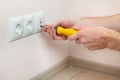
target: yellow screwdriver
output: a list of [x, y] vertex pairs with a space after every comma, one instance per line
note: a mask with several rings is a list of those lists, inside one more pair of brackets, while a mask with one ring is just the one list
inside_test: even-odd
[[[64, 28], [61, 26], [55, 26], [54, 29], [55, 29], [57, 34], [60, 35], [64, 35], [68, 37], [71, 35], [72, 35], [78, 32], [77, 30], [70, 28]], [[43, 25], [39, 26], [42, 28], [46, 26], [41, 26]]]
[[64, 28], [61, 26], [55, 26], [54, 29], [55, 29], [57, 34], [60, 35], [64, 35], [68, 37], [71, 35], [72, 35], [78, 32], [77, 30], [70, 28]]

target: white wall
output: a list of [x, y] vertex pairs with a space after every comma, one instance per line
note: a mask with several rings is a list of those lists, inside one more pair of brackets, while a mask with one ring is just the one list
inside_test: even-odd
[[66, 2], [67, 4], [68, 2], [67, 0], [63, 1], [65, 0], [1, 0], [0, 3], [0, 80], [29, 80], [33, 77], [40, 73], [62, 60], [66, 57], [68, 56], [67, 44], [64, 44], [67, 42], [53, 41], [49, 38], [49, 36], [44, 33], [40, 33], [23, 39], [10, 43], [9, 44], [8, 27], [7, 23], [8, 18], [15, 17], [31, 13], [36, 12], [43, 10], [45, 12], [46, 18], [46, 23], [51, 23], [59, 19], [68, 18]]
[[[88, 16], [102, 16], [116, 14], [120, 13], [120, 1], [118, 0], [72, 0], [70, 5], [71, 7], [71, 9], [69, 13], [70, 13], [70, 17], [81, 18], [79, 17]], [[77, 45], [72, 42], [71, 45], [70, 53], [71, 55], [72, 56], [82, 59], [98, 62], [108, 64], [115, 66], [119, 66], [120, 68], [120, 52], [108, 50], [107, 49], [95, 51], [90, 51], [85, 48], [83, 48], [85, 47], [81, 45]]]

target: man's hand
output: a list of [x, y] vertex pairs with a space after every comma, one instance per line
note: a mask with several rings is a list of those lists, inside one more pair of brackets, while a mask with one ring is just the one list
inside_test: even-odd
[[54, 24], [46, 24], [47, 28], [43, 28], [42, 30], [48, 33], [53, 40], [66, 40], [68, 38], [66, 36], [62, 35], [58, 35], [56, 34], [56, 30], [53, 28], [57, 25], [59, 25], [66, 28], [69, 28], [75, 25], [77, 23], [75, 21], [71, 20], [62, 20], [64, 21], [60, 21]]
[[[120, 50], [120, 33], [116, 31], [103, 27], [99, 26], [101, 27], [96, 26], [94, 27], [83, 27], [85, 28], [81, 27], [81, 30], [79, 25], [79, 32], [75, 33], [77, 34], [72, 35], [69, 37], [67, 38], [70, 40], [75, 40], [77, 44], [84, 44], [84, 46], [88, 48], [90, 50], [96, 50], [100, 49], [107, 48], [118, 50]], [[77, 25], [75, 29], [75, 27], [74, 25], [75, 30], [77, 27], [78, 30], [78, 26]]]

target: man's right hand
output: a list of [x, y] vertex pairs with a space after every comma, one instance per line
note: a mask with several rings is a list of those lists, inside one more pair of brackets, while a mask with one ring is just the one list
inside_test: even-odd
[[77, 33], [72, 35], [68, 37], [68, 40], [73, 41], [73, 40], [78, 44], [82, 44], [87, 48], [90, 50], [97, 50], [107, 48], [115, 50], [120, 50], [120, 33], [114, 30], [100, 26], [94, 26], [90, 27], [84, 27], [86, 28], [81, 27], [80, 31], [79, 29]]
[[48, 33], [53, 40], [66, 40], [68, 38], [64, 35], [57, 35], [56, 30], [53, 28], [57, 25], [59, 25], [65, 28], [71, 28], [77, 23], [75, 21], [71, 20], [62, 20], [64, 21], [60, 21], [54, 24], [48, 24], [44, 25], [48, 27], [46, 28], [42, 28], [42, 30]]

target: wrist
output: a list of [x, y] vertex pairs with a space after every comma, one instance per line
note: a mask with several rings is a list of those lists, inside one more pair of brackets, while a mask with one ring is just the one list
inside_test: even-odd
[[112, 30], [109, 30], [109, 36], [106, 37], [108, 37], [106, 42], [107, 44], [107, 46], [106, 47], [110, 49], [117, 50], [119, 50], [120, 52], [120, 33], [116, 31]]

